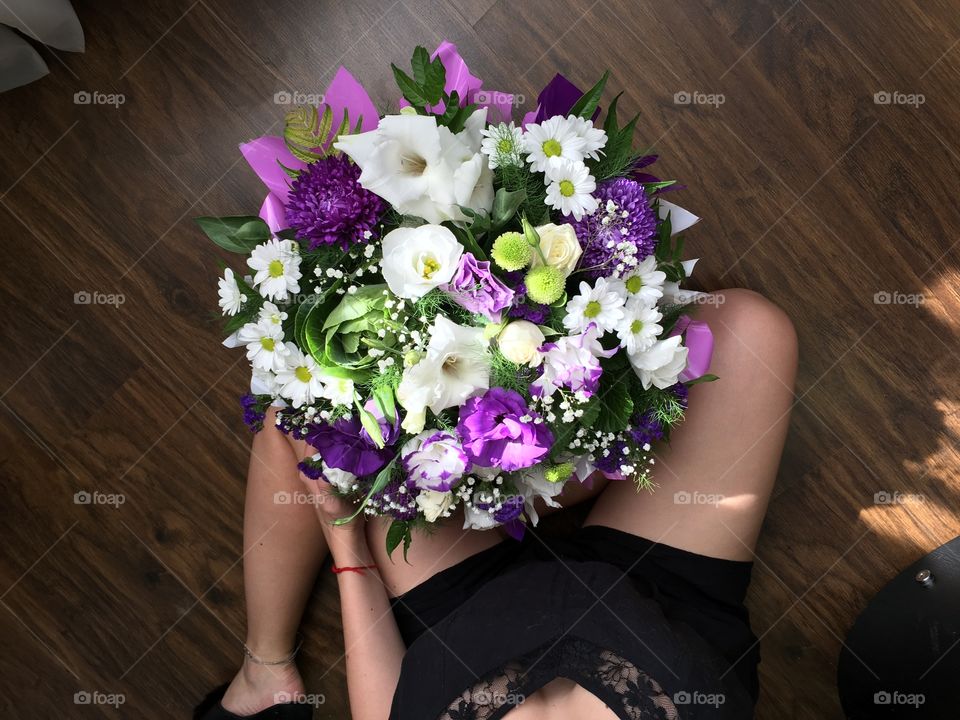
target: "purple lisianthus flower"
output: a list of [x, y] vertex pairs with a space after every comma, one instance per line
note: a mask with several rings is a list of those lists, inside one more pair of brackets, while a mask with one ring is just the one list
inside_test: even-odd
[[409, 478], [418, 488], [443, 492], [451, 490], [462, 477], [469, 467], [470, 462], [462, 447], [459, 439], [453, 433], [439, 430], [429, 430], [419, 434], [403, 445], [400, 455]]
[[341, 469], [360, 477], [371, 475], [382, 469], [395, 456], [395, 451], [388, 446], [396, 439], [396, 426], [381, 421], [381, 428], [386, 445], [379, 449], [364, 428], [356, 415], [349, 418], [341, 418], [332, 423], [315, 423], [309, 426], [304, 436], [307, 442], [316, 449], [329, 467]]
[[515, 391], [494, 386], [481, 396], [470, 398], [461, 409], [457, 433], [463, 441], [463, 447], [471, 462], [482, 467], [498, 467], [506, 471], [517, 470], [535, 465], [549, 452], [554, 440], [552, 433], [536, 414], [530, 411], [521, 395]]
[[579, 393], [588, 398], [597, 391], [602, 371], [598, 357], [610, 357], [617, 350], [605, 351], [597, 340], [598, 329], [592, 323], [585, 332], [579, 335], [564, 337], [555, 342], [547, 343], [540, 348], [543, 355], [542, 374], [530, 386], [530, 392], [536, 396], [552, 396], [559, 388], [565, 388], [575, 393]]
[[322, 245], [337, 245], [344, 249], [355, 243], [365, 241], [365, 233], [373, 231], [384, 209], [383, 199], [359, 185], [360, 168], [342, 154], [320, 159], [308, 165], [293, 182], [287, 199], [286, 210], [286, 222], [296, 230], [296, 238], [309, 242], [310, 250]]
[[478, 261], [472, 253], [464, 252], [461, 257], [456, 273], [444, 289], [456, 302], [470, 312], [481, 314], [494, 322], [501, 322], [501, 311], [509, 307], [514, 300], [514, 292], [490, 271], [490, 261]]
[[641, 183], [627, 178], [620, 178], [599, 184], [593, 196], [599, 201], [599, 209], [594, 213], [572, 223], [583, 250], [579, 265], [589, 278], [608, 277], [624, 251], [618, 249], [618, 245], [625, 242], [633, 246], [633, 256], [639, 261], [653, 253], [656, 243], [655, 236], [658, 218]]

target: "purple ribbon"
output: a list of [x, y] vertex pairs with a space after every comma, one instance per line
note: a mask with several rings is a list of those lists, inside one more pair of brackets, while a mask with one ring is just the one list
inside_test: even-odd
[[704, 322], [694, 320], [684, 314], [678, 320], [669, 337], [684, 333], [684, 344], [688, 349], [687, 365], [680, 375], [679, 380], [683, 382], [688, 382], [707, 374], [711, 363], [713, 351], [713, 336], [708, 324]]

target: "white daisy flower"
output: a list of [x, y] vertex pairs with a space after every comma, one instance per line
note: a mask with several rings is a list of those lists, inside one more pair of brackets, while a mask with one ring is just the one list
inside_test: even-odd
[[264, 297], [271, 300], [287, 300], [289, 293], [298, 293], [300, 289], [298, 281], [301, 277], [300, 268], [300, 257], [297, 244], [290, 240], [274, 238], [254, 248], [247, 263], [255, 272], [253, 283]]
[[554, 209], [560, 210], [565, 217], [572, 214], [577, 222], [585, 215], [589, 215], [596, 211], [599, 203], [591, 194], [596, 188], [596, 184], [587, 167], [580, 161], [575, 162], [564, 158], [551, 158], [546, 170], [547, 185], [546, 204]]
[[327, 372], [320, 370], [320, 377], [324, 385], [322, 397], [329, 400], [333, 405], [353, 406], [356, 396], [353, 379], [337, 377]]
[[528, 159], [536, 172], [545, 172], [551, 158], [559, 157], [575, 162], [581, 162], [584, 157], [584, 140], [578, 133], [574, 118], [567, 118], [559, 115], [550, 118], [541, 124], [527, 124], [523, 139], [523, 145], [528, 155]]
[[599, 277], [592, 289], [587, 282], [581, 282], [579, 288], [580, 294], [568, 302], [563, 324], [571, 333], [584, 333], [592, 323], [603, 332], [615, 330], [624, 318], [624, 298], [621, 285]]
[[604, 130], [600, 128], [596, 128], [591, 121], [583, 118], [574, 118], [574, 126], [577, 133], [584, 141], [582, 152], [584, 156], [597, 160], [599, 159], [599, 151], [605, 147], [608, 139]]
[[286, 358], [287, 362], [285, 368], [277, 374], [277, 381], [278, 391], [281, 397], [288, 399], [296, 409], [306, 404], [310, 404], [323, 395], [324, 387], [321, 381], [321, 370], [312, 356], [304, 354], [294, 343], [288, 342], [285, 346], [287, 350]]
[[256, 323], [246, 323], [237, 333], [237, 342], [247, 346], [247, 358], [256, 370], [278, 372], [286, 368], [286, 347], [283, 340], [283, 330], [281, 326], [267, 321], [261, 321]]
[[658, 337], [663, 331], [663, 327], [657, 323], [663, 318], [661, 314], [656, 308], [637, 304], [633, 305], [627, 304], [624, 316], [617, 329], [617, 333], [621, 344], [626, 350], [628, 354], [635, 354], [649, 349], [656, 341]]
[[645, 306], [654, 306], [664, 294], [665, 273], [657, 269], [657, 259], [651, 254], [629, 272], [623, 276], [622, 280], [627, 296], [627, 303]]
[[267, 322], [278, 326], [288, 319], [288, 314], [272, 302], [265, 301], [260, 310], [258, 320], [261, 322]]
[[236, 280], [233, 270], [227, 267], [224, 272], [224, 277], [218, 281], [219, 305], [222, 310], [222, 314], [232, 316], [238, 313], [247, 298], [241, 291]]
[[504, 123], [479, 130], [484, 139], [481, 143], [480, 152], [488, 156], [488, 163], [491, 170], [504, 165], [520, 166], [522, 162], [521, 154], [523, 147], [523, 131], [512, 122], [508, 124]]

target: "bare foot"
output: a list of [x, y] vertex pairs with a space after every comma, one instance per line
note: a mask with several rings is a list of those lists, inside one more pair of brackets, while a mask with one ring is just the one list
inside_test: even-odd
[[304, 684], [295, 663], [275, 666], [266, 666], [257, 664], [245, 659], [244, 663], [228, 688], [221, 702], [224, 708], [230, 712], [242, 716], [253, 715], [275, 704], [293, 701], [295, 697], [304, 694]]

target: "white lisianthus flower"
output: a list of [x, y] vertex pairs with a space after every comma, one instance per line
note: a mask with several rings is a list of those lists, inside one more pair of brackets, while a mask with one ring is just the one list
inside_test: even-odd
[[247, 299], [245, 295], [241, 292], [232, 269], [230, 268], [225, 268], [223, 277], [218, 282], [219, 305], [222, 310], [222, 314], [232, 316], [237, 314], [240, 310], [243, 304]]
[[454, 496], [452, 492], [439, 492], [431, 490], [421, 490], [416, 499], [417, 506], [424, 516], [427, 522], [435, 522], [446, 513], [453, 503]]
[[298, 294], [300, 290], [298, 281], [301, 277], [299, 266], [301, 260], [297, 244], [290, 240], [282, 240], [274, 238], [254, 248], [247, 262], [250, 268], [254, 270], [253, 284], [266, 299], [286, 301], [289, 293]]
[[658, 324], [662, 317], [661, 313], [654, 307], [628, 302], [625, 309], [625, 315], [618, 327], [617, 332], [621, 344], [630, 355], [647, 350], [652, 346], [663, 331], [662, 326]]
[[313, 357], [304, 353], [292, 342], [286, 343], [287, 353], [286, 357], [287, 361], [285, 369], [277, 373], [277, 383], [280, 396], [290, 401], [293, 407], [297, 408], [313, 402], [323, 394], [324, 388], [321, 380], [320, 369]]
[[425, 423], [426, 409], [438, 413], [447, 408], [459, 406], [472, 395], [489, 387], [490, 359], [482, 329], [457, 325], [443, 316], [438, 316], [431, 329], [431, 335], [425, 356], [418, 362], [405, 370], [396, 392], [397, 401], [407, 412], [402, 424], [403, 429], [412, 434], [422, 432]]
[[573, 119], [575, 131], [584, 140], [582, 151], [584, 157], [588, 157], [595, 160], [599, 159], [599, 150], [605, 147], [608, 139], [604, 130], [594, 126], [593, 122], [587, 119], [577, 117]]
[[665, 293], [663, 289], [667, 274], [657, 269], [657, 259], [652, 255], [646, 258], [622, 278], [627, 297], [627, 303], [632, 304], [636, 303], [647, 306], [655, 305]]
[[413, 481], [418, 488], [443, 492], [449, 491], [458, 483], [471, 463], [462, 447], [459, 438], [451, 432], [432, 429], [420, 433], [405, 443], [401, 449], [400, 454], [408, 479]]
[[596, 183], [585, 164], [562, 158], [551, 158], [546, 168], [547, 187], [546, 204], [552, 208], [560, 211], [565, 216], [572, 215], [579, 222], [584, 216], [593, 214], [599, 205], [597, 200], [592, 194], [596, 188]]
[[467, 219], [458, 206], [479, 210], [491, 210], [494, 195], [492, 175], [485, 156], [480, 153], [482, 129], [486, 122], [486, 107], [477, 110], [468, 118], [462, 131], [454, 135], [447, 127], [437, 125], [435, 116], [404, 114], [383, 117], [376, 129], [365, 133], [340, 136], [334, 147], [350, 156], [362, 170], [359, 180], [360, 185], [383, 198], [401, 213], [420, 217], [433, 224], [449, 220], [460, 221]]
[[540, 253], [534, 252], [531, 263], [534, 268], [544, 264], [544, 259], [548, 265], [560, 270], [564, 277], [568, 277], [574, 270], [582, 254], [582, 249], [572, 225], [568, 224], [557, 225], [550, 223], [535, 228], [540, 238]]
[[666, 389], [676, 383], [680, 374], [686, 366], [688, 348], [680, 345], [682, 339], [680, 335], [676, 335], [657, 342], [646, 351], [630, 355], [628, 357], [644, 388], [648, 389], [652, 386], [662, 389]]
[[531, 123], [526, 126], [523, 138], [524, 148], [528, 154], [528, 160], [536, 172], [545, 172], [552, 158], [560, 158], [579, 163], [585, 158], [584, 151], [585, 139], [579, 135], [576, 118], [557, 115], [545, 120], [542, 124]]
[[449, 282], [457, 270], [464, 249], [450, 230], [440, 225], [427, 224], [418, 227], [393, 229], [382, 240], [382, 274], [392, 294], [405, 299], [418, 299], [434, 288]]
[[621, 283], [602, 278], [597, 279], [593, 287], [582, 281], [579, 286], [580, 294], [569, 301], [566, 307], [567, 313], [563, 320], [563, 326], [573, 333], [584, 333], [592, 323], [602, 332], [614, 331], [624, 318], [624, 297]]
[[260, 309], [258, 319], [261, 322], [268, 322], [277, 325], [281, 325], [288, 318], [288, 314], [272, 302], [265, 301]]
[[523, 131], [511, 121], [509, 124], [501, 123], [495, 126], [493, 125], [480, 131], [484, 139], [481, 144], [481, 152], [489, 158], [488, 164], [491, 170], [504, 166], [522, 166]]
[[255, 369], [265, 371], [279, 372], [285, 369], [287, 364], [286, 360], [287, 348], [283, 340], [283, 330], [281, 326], [268, 322], [261, 321], [256, 323], [246, 323], [237, 333], [237, 342], [247, 346], [247, 358]]
[[315, 461], [321, 462], [322, 474], [324, 479], [333, 487], [338, 491], [342, 493], [347, 493], [351, 491], [357, 480], [357, 476], [348, 471], [328, 466], [325, 462], [322, 462], [322, 456], [318, 453], [311, 458]]
[[539, 349], [545, 341], [545, 335], [537, 325], [527, 320], [515, 320], [507, 325], [500, 333], [497, 338], [497, 344], [502, 355], [508, 360], [514, 363], [531, 367], [538, 367], [542, 361], [542, 355]]

